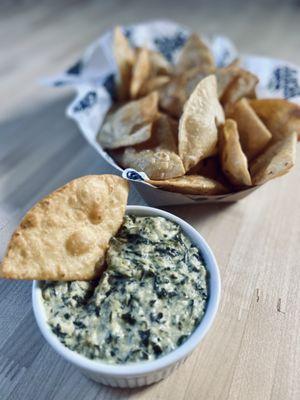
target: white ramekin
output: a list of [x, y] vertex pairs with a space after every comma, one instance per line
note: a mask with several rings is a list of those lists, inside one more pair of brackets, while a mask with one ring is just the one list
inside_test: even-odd
[[70, 362], [81, 370], [86, 375], [92, 379], [103, 384], [118, 387], [137, 387], [151, 384], [160, 380], [167, 376], [182, 363], [200, 342], [211, 326], [216, 314], [219, 302], [220, 294], [220, 277], [217, 263], [213, 254], [207, 243], [203, 238], [191, 225], [179, 218], [165, 211], [149, 207], [141, 206], [127, 206], [126, 214], [157, 216], [161, 216], [166, 218], [179, 224], [183, 230], [200, 250], [203, 256], [209, 275], [209, 297], [206, 311], [204, 316], [199, 325], [190, 337], [178, 348], [166, 355], [153, 361], [146, 361], [123, 365], [114, 365], [99, 361], [91, 360], [65, 347], [53, 333], [48, 325], [42, 299], [39, 281], [33, 281], [32, 296], [33, 309], [37, 323], [44, 337], [53, 349], [61, 355], [66, 360]]

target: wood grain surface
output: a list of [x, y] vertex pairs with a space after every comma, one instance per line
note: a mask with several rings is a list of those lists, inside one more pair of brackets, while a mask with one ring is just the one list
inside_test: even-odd
[[[201, 232], [214, 250], [220, 267], [222, 280], [222, 298], [218, 315], [211, 331], [184, 365], [164, 381], [146, 388], [130, 390], [116, 390], [92, 382], [60, 358], [43, 340], [34, 320], [31, 305], [31, 282], [0, 281], [0, 400], [146, 399], [199, 400], [293, 400], [300, 399], [300, 211], [299, 207], [300, 185], [300, 162], [291, 173], [266, 185], [238, 203], [226, 205], [204, 205], [167, 208], [189, 222]], [[136, 0], [90, 1], [28, 1], [1, 1], [0, 6], [0, 95], [0, 259], [3, 254], [9, 237], [24, 212], [39, 198], [72, 178], [89, 173], [101, 173], [111, 171], [84, 140], [73, 123], [65, 118], [64, 111], [73, 94], [66, 89], [61, 91], [42, 88], [36, 83], [39, 78], [60, 71], [74, 62], [85, 47], [103, 31], [117, 23], [125, 23], [160, 17], [169, 18], [188, 25], [197, 32], [222, 33], [232, 38], [241, 51], [283, 58], [300, 64], [299, 42], [300, 36], [300, 10], [298, 1], [258, 1], [252, 2], [232, 1], [140, 1]], [[132, 190], [129, 203], [143, 203], [138, 194]]]

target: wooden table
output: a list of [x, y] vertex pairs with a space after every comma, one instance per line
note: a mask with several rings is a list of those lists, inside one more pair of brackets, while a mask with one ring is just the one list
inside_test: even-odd
[[[202, 233], [214, 250], [220, 266], [222, 281], [222, 300], [216, 321], [211, 331], [186, 363], [163, 382], [145, 388], [133, 390], [117, 390], [102, 386], [89, 380], [60, 358], [44, 341], [35, 323], [31, 307], [31, 282], [0, 281], [0, 399], [50, 400], [97, 399], [138, 399], [207, 400], [211, 399], [264, 400], [288, 400], [300, 398], [300, 245], [300, 211], [299, 207], [300, 185], [300, 162], [290, 174], [266, 185], [241, 202], [229, 205], [210, 205], [168, 208], [169, 210], [184, 218]], [[230, 36], [242, 51], [284, 58], [300, 64], [299, 41], [300, 12], [296, 2], [282, 2], [268, 1], [246, 4], [237, 1], [225, 2], [219, 0], [207, 5], [194, 1], [93, 1], [67, 1], [37, 2], [30, 0], [21, 2], [0, 2], [0, 70], [1, 76], [0, 171], [0, 257], [2, 256], [9, 236], [23, 214], [37, 199], [74, 177], [90, 173], [100, 173], [109, 171], [94, 150], [89, 147], [74, 124], [65, 118], [64, 111], [71, 98], [71, 92], [40, 88], [36, 82], [38, 78], [60, 71], [76, 60], [84, 48], [105, 29], [117, 23], [125, 23], [158, 17], [166, 17], [185, 23], [195, 30], [209, 33], [220, 32]], [[130, 203], [142, 202], [136, 192], [131, 192]]]

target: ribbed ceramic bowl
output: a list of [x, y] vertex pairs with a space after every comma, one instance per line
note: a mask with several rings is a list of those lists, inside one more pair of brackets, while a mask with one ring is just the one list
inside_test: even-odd
[[183, 230], [200, 250], [204, 259], [209, 275], [209, 297], [205, 315], [196, 329], [193, 333], [183, 344], [173, 351], [153, 361], [146, 361], [122, 365], [114, 365], [99, 361], [91, 360], [65, 347], [53, 333], [48, 325], [42, 299], [40, 281], [33, 281], [32, 295], [33, 309], [37, 323], [44, 337], [53, 349], [65, 359], [77, 367], [86, 375], [92, 379], [106, 385], [117, 387], [137, 387], [151, 384], [160, 380], [167, 376], [182, 363], [201, 341], [211, 326], [217, 311], [220, 295], [220, 278], [217, 263], [213, 254], [207, 243], [199, 233], [187, 223], [181, 219], [167, 212], [153, 208], [141, 206], [127, 206], [127, 214], [151, 216], [161, 216], [175, 222], [180, 225]]

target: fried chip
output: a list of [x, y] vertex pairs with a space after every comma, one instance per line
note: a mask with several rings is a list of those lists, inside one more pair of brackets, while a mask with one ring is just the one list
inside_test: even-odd
[[64, 281], [71, 280], [89, 280], [98, 277], [103, 265], [106, 250], [112, 236], [116, 234], [122, 223], [125, 211], [129, 189], [128, 182], [117, 176], [111, 175], [92, 175], [75, 179], [46, 197], [35, 205], [24, 217], [11, 239], [1, 267], [1, 277], [13, 279], [28, 279]]
[[178, 149], [176, 138], [177, 128], [174, 123], [166, 115], [160, 115], [158, 119], [153, 123], [151, 138], [147, 141], [133, 147], [126, 148], [123, 153], [117, 155], [117, 161], [125, 168], [133, 168], [139, 171], [146, 173], [150, 179], [166, 179], [183, 175], [185, 171], [181, 160], [177, 153]]
[[239, 74], [240, 68], [236, 67], [235, 64], [225, 67], [216, 69], [215, 74], [216, 74], [217, 82], [218, 96], [220, 100], [224, 94], [226, 89], [229, 85]]
[[158, 112], [158, 92], [152, 92], [152, 93], [141, 99], [129, 102], [115, 111], [108, 114], [98, 135], [98, 140], [103, 148], [114, 149], [121, 147], [128, 146], [143, 142], [147, 140], [151, 137], [151, 132], [152, 124], [156, 117]]
[[139, 95], [142, 87], [148, 80], [150, 76], [151, 70], [150, 60], [149, 53], [147, 49], [143, 48], [138, 51], [136, 61], [133, 67], [131, 83], [130, 88], [130, 96], [133, 100]]
[[163, 149], [178, 153], [178, 123], [166, 115], [160, 113], [157, 118], [153, 123], [152, 127], [152, 131], [150, 139], [142, 143], [138, 144], [134, 146], [135, 150], [156, 149]]
[[177, 62], [175, 66], [175, 72], [178, 74], [184, 73], [188, 70], [195, 68], [201, 68], [214, 67], [215, 65], [214, 59], [212, 54], [210, 50], [199, 37], [197, 34], [192, 34], [188, 39], [182, 49]]
[[199, 68], [201, 69], [194, 68], [194, 69], [187, 71], [179, 76], [174, 76], [166, 86], [164, 86], [160, 92], [160, 107], [166, 112], [170, 115], [176, 118], [180, 118], [185, 103], [199, 82], [206, 77], [214, 73], [215, 68]]
[[151, 78], [145, 82], [141, 88], [140, 93], [141, 96], [145, 96], [153, 91], [155, 91], [161, 89], [162, 89], [162, 87], [169, 83], [171, 78], [170, 77], [165, 75], [160, 75], [162, 76], [158, 76]]
[[170, 115], [175, 118], [180, 118], [183, 110], [183, 107], [185, 103], [187, 98], [186, 91], [186, 82], [184, 76], [178, 76], [172, 78], [169, 83], [166, 84], [159, 92], [159, 107]]
[[210, 75], [201, 81], [197, 86], [185, 104], [184, 111], [180, 119], [179, 126], [179, 154], [187, 171], [199, 162], [200, 160], [208, 157], [215, 153], [218, 136], [217, 125], [224, 121], [224, 115], [223, 110], [217, 98], [217, 84], [215, 75]]
[[294, 132], [298, 133], [298, 141], [300, 138], [300, 106], [294, 103], [281, 99], [261, 99], [257, 100], [251, 100], [250, 105], [268, 128], [272, 134], [272, 141], [278, 140]]
[[160, 180], [167, 179], [184, 175], [185, 171], [181, 160], [179, 156], [174, 152], [163, 149], [150, 149], [142, 150], [138, 151], [131, 147], [132, 148], [126, 148], [123, 154], [122, 159], [122, 163], [124, 167], [130, 167], [136, 169], [137, 171], [146, 173], [150, 179]]
[[159, 148], [168, 150], [173, 152], [178, 153], [178, 123], [167, 116], [162, 114], [161, 113], [155, 122], [154, 121], [152, 136], [151, 140], [155, 141], [155, 146]]
[[149, 180], [148, 182], [157, 187], [165, 190], [180, 193], [186, 194], [201, 195], [218, 195], [228, 193], [229, 189], [221, 183], [213, 179], [198, 175], [186, 175], [181, 177], [165, 180], [160, 181], [156, 180]]
[[166, 84], [170, 80], [169, 76], [172, 70], [170, 63], [166, 60], [162, 54], [155, 51], [144, 48], [139, 48], [137, 51], [136, 61], [133, 67], [132, 77], [130, 89], [130, 96], [133, 100], [138, 97], [144, 96]]
[[[220, 101], [226, 111], [230, 107], [239, 100], [244, 97], [253, 97], [258, 81], [257, 76], [253, 74], [248, 71], [238, 68], [233, 67], [231, 71], [228, 72], [229, 78], [232, 73], [233, 75], [233, 79], [229, 79], [229, 83], [223, 89], [223, 94], [220, 93]], [[224, 81], [228, 78], [223, 77]], [[220, 85], [220, 77], [219, 79], [219, 87]], [[235, 72], [237, 74], [234, 76]]]
[[122, 31], [121, 27], [117, 26], [114, 31], [114, 35], [113, 48], [115, 59], [118, 67], [117, 86], [118, 97], [119, 101], [123, 101], [129, 98], [130, 84], [131, 82], [132, 70], [135, 60], [135, 51], [131, 47], [127, 39], [124, 35]]
[[[174, 90], [176, 97], [176, 91], [178, 86], [183, 86], [185, 93], [185, 97], [181, 95], [182, 101], [182, 106], [188, 97], [200, 81], [209, 75], [215, 74], [217, 79], [217, 90], [219, 99], [222, 99], [222, 97], [229, 86], [237, 78], [241, 80], [241, 81], [236, 82], [231, 91], [233, 91], [238, 88], [238, 84], [244, 81], [249, 81], [249, 87], [251, 82], [252, 76], [247, 74], [248, 72], [238, 67], [236, 62], [234, 62], [226, 67], [221, 68], [217, 68], [210, 66], [202, 67], [198, 68], [194, 68], [185, 72], [181, 74], [180, 78], [176, 77], [175, 80], [177, 86]], [[250, 98], [255, 97], [254, 92], [255, 94], [254, 74], [253, 77], [253, 84], [250, 88], [249, 91], [245, 90], [245, 95]], [[226, 96], [232, 95], [229, 91]], [[224, 101], [226, 101], [226, 97], [225, 97]]]
[[215, 74], [216, 69], [213, 67], [202, 67], [200, 68], [195, 68], [186, 72], [183, 76], [184, 76], [185, 82], [184, 80], [185, 85], [186, 99], [189, 97], [194, 90], [198, 83], [203, 79], [210, 75]]
[[[125, 135], [119, 138], [115, 138], [114, 142], [111, 142], [112, 137], [108, 136], [113, 133], [118, 131], [112, 130], [113, 131], [106, 130], [108, 137], [107, 138], [99, 137], [102, 147], [108, 149], [116, 149], [121, 147], [132, 146], [136, 144], [145, 142], [151, 137], [152, 129], [152, 123], [149, 123], [136, 130], [131, 134]], [[110, 123], [108, 119], [108, 123]]]
[[260, 185], [270, 180], [279, 176], [283, 175], [288, 172], [291, 167], [293, 167], [295, 163], [296, 153], [297, 133], [295, 132], [287, 136], [282, 139], [272, 144], [260, 155], [250, 164], [250, 172], [252, 177], [252, 181], [254, 185]]
[[150, 63], [152, 76], [167, 75], [168, 75], [172, 74], [173, 70], [172, 66], [163, 55], [159, 52], [153, 51], [154, 50], [149, 50]]
[[272, 136], [270, 132], [256, 114], [249, 104], [247, 99], [243, 98], [235, 104], [232, 108], [227, 114], [228, 116], [236, 121], [240, 140], [243, 151], [249, 160], [253, 159], [256, 156], [264, 149], [270, 140]]
[[246, 157], [242, 150], [239, 139], [239, 133], [238, 135], [237, 125], [235, 121], [230, 119], [226, 119], [225, 124], [221, 127], [219, 140], [220, 158], [223, 172], [231, 183], [236, 186], [251, 186], [251, 178], [248, 169], [248, 162]]

